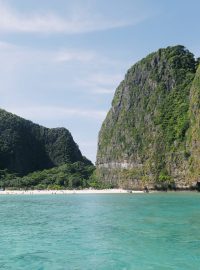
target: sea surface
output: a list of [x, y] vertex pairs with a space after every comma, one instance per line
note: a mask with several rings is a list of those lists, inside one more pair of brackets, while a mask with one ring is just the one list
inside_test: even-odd
[[99, 195], [87, 194], [57, 195], [6, 195], [0, 196], [0, 270], [16, 270], [20, 269], [39, 270], [136, 270], [152, 269], [157, 270], [167, 269], [181, 270], [200, 269], [200, 193], [158, 193], [154, 194], [127, 194]]

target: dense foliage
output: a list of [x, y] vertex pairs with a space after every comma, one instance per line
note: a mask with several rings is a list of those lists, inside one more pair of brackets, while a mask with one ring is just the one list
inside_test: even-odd
[[105, 187], [99, 183], [95, 175], [95, 167], [92, 165], [87, 165], [82, 162], [76, 162], [72, 164], [66, 164], [56, 167], [39, 171], [34, 172], [22, 177], [17, 176], [16, 174], [12, 174], [5, 170], [0, 170], [0, 188], [21, 189], [79, 189], [91, 187], [96, 188], [100, 188]]
[[64, 128], [57, 128], [49, 129], [38, 125], [0, 109], [0, 169], [7, 169], [13, 173], [17, 173], [22, 176], [31, 172], [50, 168], [67, 163], [72, 163], [80, 161], [86, 164], [91, 165], [90, 161], [83, 157], [77, 145], [74, 141], [69, 131]]

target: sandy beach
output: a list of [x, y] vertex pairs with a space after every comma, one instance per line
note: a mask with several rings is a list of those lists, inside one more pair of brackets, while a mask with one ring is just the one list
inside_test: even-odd
[[121, 189], [107, 189], [99, 190], [89, 189], [86, 189], [82, 190], [8, 190], [0, 191], [0, 195], [48, 195], [52, 194], [56, 195], [63, 194], [103, 194], [116, 194], [139, 193], [144, 193], [144, 191], [133, 191]]

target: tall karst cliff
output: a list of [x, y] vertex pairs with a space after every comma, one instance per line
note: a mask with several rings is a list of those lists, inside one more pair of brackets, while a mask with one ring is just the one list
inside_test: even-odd
[[40, 126], [29, 121], [0, 109], [0, 169], [6, 169], [10, 172], [18, 173], [20, 176], [38, 170], [49, 168], [67, 163], [72, 163], [77, 161], [81, 161], [87, 164], [91, 164], [92, 163], [82, 156], [77, 144], [75, 143], [71, 134], [66, 128], [56, 128], [50, 129]]
[[167, 186], [184, 188], [185, 187], [194, 186], [200, 178], [200, 69], [198, 69], [198, 62], [190, 52], [182, 46], [167, 47], [166, 49], [160, 49], [156, 52], [149, 55], [129, 69], [124, 79], [116, 90], [111, 109], [110, 109], [99, 133], [99, 137], [97, 159], [97, 172], [101, 180], [118, 187], [136, 188], [140, 189], [146, 186], [151, 188]]
[[188, 132], [187, 141], [188, 139], [188, 145], [187, 143], [188, 150], [187, 150], [191, 157], [190, 158], [190, 172], [189, 178], [194, 181], [200, 181], [200, 66], [199, 66], [196, 73], [195, 77], [193, 81], [190, 93], [190, 106], [189, 110], [190, 124], [190, 128]]

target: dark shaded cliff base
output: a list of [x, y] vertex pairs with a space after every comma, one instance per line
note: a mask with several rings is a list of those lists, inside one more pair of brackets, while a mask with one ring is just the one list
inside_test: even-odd
[[200, 74], [199, 59], [195, 59], [193, 54], [187, 50], [184, 46], [179, 45], [172, 47], [168, 47], [164, 49], [160, 49], [144, 58], [129, 69], [124, 79], [116, 90], [112, 103], [112, 106], [103, 123], [99, 135], [97, 159], [97, 169], [96, 174], [104, 183], [108, 183], [114, 187], [143, 190], [145, 186], [149, 189], [161, 189], [166, 188], [176, 189], [195, 188], [200, 180]]

